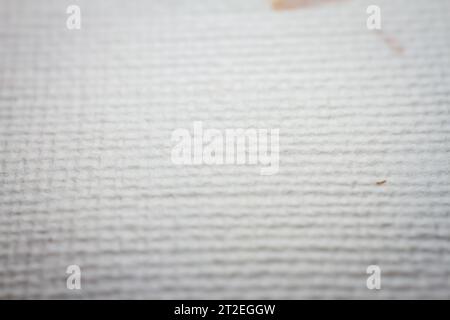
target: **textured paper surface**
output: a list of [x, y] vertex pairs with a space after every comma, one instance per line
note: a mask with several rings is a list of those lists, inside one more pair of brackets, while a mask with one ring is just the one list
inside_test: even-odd
[[[273, 11], [266, 0], [201, 1], [0, 1], [0, 298], [270, 298], [450, 298], [450, 1], [380, 1], [384, 37], [366, 29], [368, 1], [345, 1], [287, 11]], [[170, 159], [172, 130], [191, 127], [196, 120], [211, 128], [280, 128], [280, 172], [275, 176], [261, 176], [255, 166], [175, 166]], [[66, 290], [66, 266], [77, 263], [82, 269], [82, 291]], [[66, 30], [66, 7], [74, 2], [82, 8], [82, 30]], [[378, 264], [382, 271], [382, 290], [367, 290], [367, 265]], [[392, 48], [392, 40], [402, 48], [402, 53]]]

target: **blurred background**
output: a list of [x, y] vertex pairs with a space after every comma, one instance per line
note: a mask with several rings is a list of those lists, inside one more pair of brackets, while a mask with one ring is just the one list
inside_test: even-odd
[[[0, 0], [0, 298], [77, 299], [247, 299], [450, 298], [450, 2], [445, 0], [343, 1], [291, 1], [289, 6], [264, 0], [64, 1]], [[194, 121], [202, 121], [208, 128], [280, 128], [280, 171], [274, 176], [261, 176], [256, 166], [175, 166], [171, 161], [171, 133], [178, 128], [191, 128]], [[382, 31], [368, 30], [366, 8], [374, 3], [381, 8]], [[368, 265], [378, 265], [382, 270], [381, 290], [369, 290], [366, 285]], [[68, 290], [66, 269], [70, 265], [80, 265], [82, 290]], [[75, 4], [81, 8], [81, 30], [67, 30], [67, 6]]]

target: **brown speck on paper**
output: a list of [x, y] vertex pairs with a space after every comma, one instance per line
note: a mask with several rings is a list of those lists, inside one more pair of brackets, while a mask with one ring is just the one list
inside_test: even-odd
[[381, 30], [376, 30], [376, 34], [380, 37], [391, 50], [398, 55], [402, 55], [404, 53], [404, 49], [400, 44], [395, 37], [388, 35], [384, 32]]
[[386, 183], [387, 181], [388, 180], [383, 180], [375, 183], [377, 184], [375, 185], [382, 185]]

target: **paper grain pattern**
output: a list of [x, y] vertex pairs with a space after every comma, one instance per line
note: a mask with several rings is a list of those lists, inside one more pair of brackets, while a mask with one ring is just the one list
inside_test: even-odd
[[[273, 11], [268, 0], [187, 1], [16, 1], [0, 0], [0, 298], [130, 298], [185, 299], [265, 298], [286, 299], [311, 298], [450, 298], [450, 1], [380, 1], [383, 32], [401, 45], [404, 52], [396, 52], [380, 37], [366, 28], [368, 1], [346, 1], [288, 11]], [[280, 128], [280, 172], [275, 176], [260, 176], [258, 166], [176, 166], [170, 161], [172, 130], [191, 127], [196, 120], [211, 128]], [[82, 291], [66, 290], [66, 266], [77, 263], [82, 269]], [[76, 3], [82, 8], [82, 30], [66, 30], [66, 6]], [[382, 290], [366, 289], [366, 267], [374, 263], [382, 268]]]

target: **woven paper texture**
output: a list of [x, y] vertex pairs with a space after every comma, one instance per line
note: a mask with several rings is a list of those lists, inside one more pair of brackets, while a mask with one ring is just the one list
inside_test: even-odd
[[[288, 10], [273, 10], [268, 0], [181, 1], [17, 1], [0, 0], [0, 298], [58, 298], [69, 299], [150, 298], [165, 299], [268, 298], [287, 299], [310, 298], [450, 298], [450, 0], [376, 1], [382, 10], [382, 32], [369, 31], [366, 26], [368, 1], [339, 1]], [[171, 133], [178, 128], [190, 129], [196, 120], [211, 128], [280, 128], [280, 167], [277, 175], [261, 176], [258, 167], [242, 165], [177, 166], [171, 162]], [[82, 290], [66, 289], [66, 267], [75, 264], [81, 267]], [[81, 7], [82, 29], [68, 31], [66, 8], [73, 3]], [[381, 290], [368, 290], [366, 267], [377, 264], [382, 270]]]

